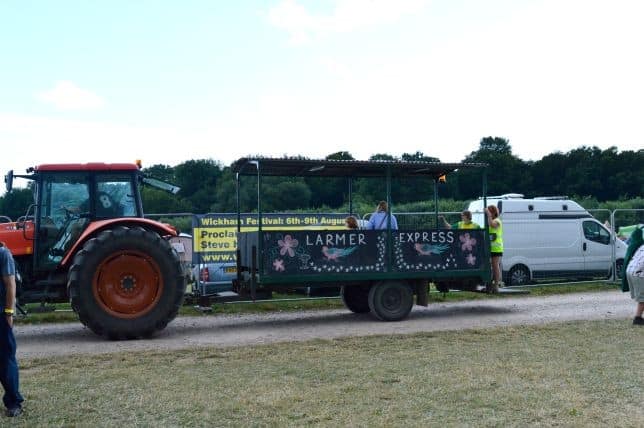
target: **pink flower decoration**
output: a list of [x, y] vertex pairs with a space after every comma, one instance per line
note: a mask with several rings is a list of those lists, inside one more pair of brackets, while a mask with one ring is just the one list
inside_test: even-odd
[[471, 252], [466, 258], [467, 263], [471, 265], [475, 265], [476, 259], [476, 258]]
[[275, 271], [284, 271], [285, 269], [283, 260], [279, 259], [275, 259], [273, 263], [273, 268], [274, 266]]
[[298, 240], [291, 237], [291, 235], [285, 235], [284, 240], [278, 240], [278, 244], [280, 248], [280, 255], [284, 256], [288, 253], [289, 257], [294, 257], [295, 253], [293, 249], [298, 246]]
[[462, 244], [461, 246], [461, 250], [464, 251], [473, 251], [473, 247], [475, 246], [477, 242], [475, 238], [470, 237], [469, 233], [465, 233], [465, 234], [460, 236], [459, 238]]

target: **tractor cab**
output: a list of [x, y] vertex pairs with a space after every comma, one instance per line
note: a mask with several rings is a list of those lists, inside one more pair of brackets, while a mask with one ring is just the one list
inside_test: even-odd
[[26, 218], [33, 217], [35, 226], [34, 243], [34, 269], [49, 271], [56, 267], [89, 225], [97, 221], [128, 217], [144, 217], [137, 185], [141, 173], [135, 164], [86, 164], [52, 165], [39, 165], [29, 171], [33, 175], [20, 177], [35, 180], [35, 203], [28, 212]]

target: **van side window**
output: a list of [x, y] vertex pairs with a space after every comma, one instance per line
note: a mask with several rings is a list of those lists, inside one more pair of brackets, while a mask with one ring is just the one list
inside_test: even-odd
[[610, 242], [610, 236], [608, 231], [599, 224], [595, 222], [591, 221], [583, 221], [583, 229], [585, 238], [592, 241], [608, 245]]

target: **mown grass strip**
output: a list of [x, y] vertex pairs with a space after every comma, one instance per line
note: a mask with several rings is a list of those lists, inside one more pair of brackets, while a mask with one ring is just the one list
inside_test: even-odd
[[644, 352], [643, 329], [630, 326], [627, 321], [593, 321], [525, 327], [342, 339], [235, 348], [145, 352], [28, 360], [22, 362], [22, 387], [27, 400], [26, 415], [18, 421], [21, 426], [282, 426], [612, 426], [629, 427], [644, 426], [644, 372], [640, 357]]

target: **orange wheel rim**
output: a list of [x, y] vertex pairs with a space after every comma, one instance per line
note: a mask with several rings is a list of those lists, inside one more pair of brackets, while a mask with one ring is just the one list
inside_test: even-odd
[[158, 264], [146, 254], [133, 251], [119, 251], [106, 258], [98, 267], [93, 277], [92, 286], [94, 297], [101, 308], [112, 315], [122, 319], [135, 318], [145, 314], [155, 307], [161, 297], [163, 289], [163, 278]]

